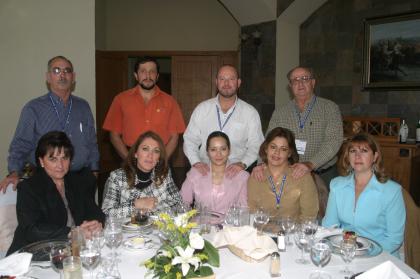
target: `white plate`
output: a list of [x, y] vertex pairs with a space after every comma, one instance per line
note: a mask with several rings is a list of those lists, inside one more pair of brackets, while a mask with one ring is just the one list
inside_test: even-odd
[[[370, 248], [372, 244], [369, 239], [359, 236], [358, 236], [356, 240], [357, 246], [356, 250], [358, 251], [362, 251], [367, 250]], [[328, 238], [331, 242], [332, 245], [338, 248], [341, 246], [341, 242], [343, 239], [343, 235], [341, 234], [336, 234], [338, 235], [333, 235], [328, 237]]]
[[152, 241], [151, 239], [145, 236], [135, 236], [137, 237], [133, 237], [129, 238], [123, 242], [123, 247], [129, 250], [136, 250], [134, 251], [148, 249], [152, 247], [153, 246]]
[[143, 229], [149, 228], [152, 224], [153, 223], [149, 218], [147, 222], [147, 223], [143, 225], [135, 224], [131, 223], [131, 220], [125, 222], [122, 226], [123, 230], [130, 232], [135, 232], [140, 231]]

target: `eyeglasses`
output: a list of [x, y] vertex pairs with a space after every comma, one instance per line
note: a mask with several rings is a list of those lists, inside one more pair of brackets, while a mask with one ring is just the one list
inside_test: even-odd
[[66, 74], [69, 73], [73, 73], [73, 69], [69, 67], [63, 68], [55, 67], [53, 68], [52, 68], [50, 72], [51, 72], [56, 75], [58, 75], [62, 73]]
[[302, 77], [298, 77], [291, 79], [290, 78], [290, 82], [292, 85], [296, 85], [300, 82], [301, 82], [305, 84], [309, 83], [313, 78], [312, 76], [300, 76]]

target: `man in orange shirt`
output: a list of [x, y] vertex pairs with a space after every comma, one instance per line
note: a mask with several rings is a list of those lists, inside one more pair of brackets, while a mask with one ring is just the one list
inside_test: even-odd
[[151, 57], [142, 57], [136, 63], [134, 69], [134, 76], [138, 83], [135, 87], [126, 91], [122, 92], [115, 97], [109, 109], [103, 125], [103, 129], [110, 131], [110, 138], [111, 142], [120, 156], [124, 159], [128, 153], [128, 149], [137, 139], [140, 134], [150, 130], [155, 132], [161, 137], [165, 144], [166, 148], [167, 158], [169, 158], [174, 151], [178, 143], [179, 134], [183, 133], [185, 129], [185, 123], [179, 106], [173, 97], [160, 90], [156, 83], [159, 76], [159, 66], [156, 60]]

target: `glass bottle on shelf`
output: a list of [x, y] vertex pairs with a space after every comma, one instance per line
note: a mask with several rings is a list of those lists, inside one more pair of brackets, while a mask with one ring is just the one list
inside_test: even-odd
[[399, 142], [401, 143], [405, 143], [407, 142], [408, 134], [408, 126], [405, 121], [406, 120], [402, 120], [402, 123], [400, 127], [399, 134]]
[[419, 120], [416, 127], [416, 143], [420, 143], [420, 120]]

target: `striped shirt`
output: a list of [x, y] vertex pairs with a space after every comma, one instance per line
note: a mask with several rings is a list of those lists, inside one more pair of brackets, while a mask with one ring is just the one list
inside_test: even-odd
[[[339, 108], [334, 102], [317, 96], [313, 107], [310, 112], [302, 129], [299, 126], [299, 120], [297, 106], [294, 100], [275, 110], [272, 115], [267, 131], [267, 134], [276, 127], [282, 127], [291, 130], [294, 134], [297, 140], [306, 141], [306, 149], [303, 155], [299, 155], [300, 162], [311, 162], [314, 166], [315, 170], [325, 169], [333, 165], [336, 161], [336, 155], [343, 141], [343, 130], [341, 114]], [[299, 112], [302, 123], [306, 113], [314, 100], [315, 96], [312, 96], [311, 100], [306, 104], [303, 112]]]
[[[70, 169], [76, 171], [86, 167], [95, 170], [99, 170], [99, 155], [96, 137], [95, 125], [92, 113], [88, 103], [83, 99], [72, 95], [65, 107], [64, 104], [57, 95], [51, 92], [30, 101], [23, 107], [15, 133], [9, 148], [8, 165], [9, 172], [16, 171], [21, 172], [25, 164], [28, 162], [35, 165], [35, 150], [39, 139], [46, 133], [53, 130], [64, 131], [71, 141], [74, 147], [74, 155]], [[71, 106], [71, 111], [69, 112]]]

